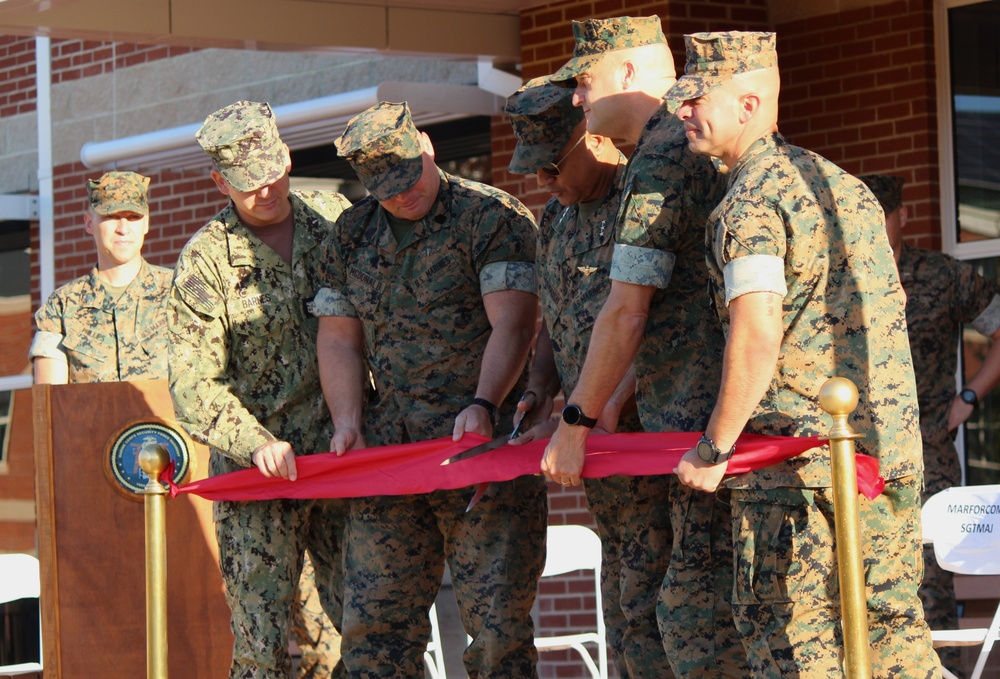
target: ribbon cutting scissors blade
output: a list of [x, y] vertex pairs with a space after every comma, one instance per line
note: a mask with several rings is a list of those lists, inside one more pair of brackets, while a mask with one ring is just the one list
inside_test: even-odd
[[[521, 427], [524, 417], [527, 413], [523, 413], [516, 424], [512, 432], [508, 438], [501, 437], [484, 443], [457, 454], [447, 459], [441, 463], [441, 466], [471, 458], [496, 449], [515, 439], [520, 433]], [[470, 511], [481, 499], [492, 483], [488, 481], [479, 484], [474, 494], [470, 500], [466, 508], [466, 513]]]

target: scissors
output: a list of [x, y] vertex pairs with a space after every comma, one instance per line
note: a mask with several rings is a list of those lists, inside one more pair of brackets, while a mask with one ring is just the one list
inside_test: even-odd
[[[496, 449], [517, 438], [521, 432], [521, 426], [526, 416], [531, 409], [521, 413], [509, 437], [500, 437], [461, 452], [443, 461], [442, 466], [472, 458]], [[465, 511], [469, 512], [481, 499], [492, 483], [487, 481], [479, 484]]]

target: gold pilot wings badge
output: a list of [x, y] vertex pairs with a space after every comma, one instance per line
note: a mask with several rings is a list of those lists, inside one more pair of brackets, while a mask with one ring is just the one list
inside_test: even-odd
[[580, 266], [576, 268], [585, 276], [589, 276], [598, 270], [598, 267], [588, 266]]

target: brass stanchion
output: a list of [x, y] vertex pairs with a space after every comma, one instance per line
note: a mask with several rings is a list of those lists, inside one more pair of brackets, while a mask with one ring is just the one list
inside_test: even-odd
[[871, 679], [871, 667], [866, 595], [860, 536], [858, 491], [854, 439], [862, 437], [852, 430], [847, 420], [858, 404], [859, 398], [856, 386], [846, 378], [835, 377], [826, 381], [821, 388], [819, 398], [821, 407], [833, 417], [834, 423], [828, 436], [820, 438], [828, 441], [831, 453], [831, 468], [833, 491], [835, 527], [842, 621], [845, 649], [844, 674], [849, 679]]
[[143, 491], [145, 506], [146, 607], [147, 651], [147, 679], [168, 679], [167, 644], [166, 547], [165, 520], [166, 490], [158, 480], [160, 473], [169, 465], [169, 454], [163, 446], [157, 443], [148, 443], [143, 445], [138, 457], [140, 468], [150, 477]]

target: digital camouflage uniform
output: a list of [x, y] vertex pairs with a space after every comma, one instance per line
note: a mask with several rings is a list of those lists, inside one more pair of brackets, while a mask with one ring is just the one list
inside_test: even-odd
[[[648, 119], [626, 166], [610, 279], [654, 288], [644, 338], [635, 361], [638, 409], [645, 431], [702, 431], [708, 423], [719, 384], [724, 340], [708, 297], [704, 245], [706, 219], [726, 188], [710, 160], [689, 152], [682, 125], [673, 116], [672, 102], [666, 102]], [[651, 500], [670, 509], [669, 528], [661, 518], [655, 542], [671, 545], [669, 555], [659, 554], [657, 568], [666, 568], [657, 613], [663, 645], [675, 674], [680, 677], [746, 676], [746, 659], [733, 623], [730, 601], [732, 581], [729, 515], [725, 490], [719, 496], [696, 492], [665, 476]], [[575, 56], [552, 78], [571, 79], [588, 70], [596, 57], [610, 50], [666, 42], [657, 16], [641, 18], [624, 17], [572, 23], [576, 40]], [[672, 540], [665, 532], [673, 528]]]
[[148, 264], [143, 260], [139, 273], [117, 301], [100, 280], [96, 266], [88, 275], [76, 279], [56, 290], [35, 314], [36, 331], [28, 356], [53, 358], [68, 361], [70, 383], [123, 381], [145, 379], [165, 379], [167, 375], [166, 299], [169, 292], [172, 273], [169, 269]]
[[305, 554], [296, 600], [293, 605], [292, 626], [292, 634], [300, 651], [296, 676], [300, 679], [330, 679], [343, 673], [336, 669], [340, 658], [341, 635], [338, 630], [332, 626], [326, 613], [323, 609], [316, 583], [316, 574], [308, 550]]
[[[67, 362], [69, 383], [106, 382], [146, 379], [163, 379], [167, 377], [166, 299], [169, 291], [172, 271], [142, 261], [138, 273], [117, 299], [99, 278], [98, 267], [54, 291], [43, 306], [35, 312], [36, 333], [29, 350], [29, 358], [43, 357]], [[107, 172], [97, 180], [88, 180], [88, 205], [101, 217], [124, 212], [148, 215], [147, 191], [150, 179], [131, 172]]]
[[[708, 277], [705, 262], [705, 220], [723, 193], [725, 184], [708, 159], [689, 152], [682, 127], [666, 103], [648, 122], [630, 158], [625, 178], [611, 278], [622, 282], [654, 287], [644, 338], [635, 362], [639, 411], [645, 431], [704, 431], [711, 413], [721, 376], [723, 336], [706, 292]], [[669, 493], [673, 541], [658, 613], [663, 644], [678, 677], [746, 676], [746, 658], [732, 619], [731, 599], [732, 585], [730, 521], [727, 492], [708, 494], [695, 491], [666, 476], [660, 486]]]
[[[830, 376], [848, 377], [858, 387], [860, 402], [848, 421], [863, 437], [855, 441], [859, 452], [877, 457], [886, 485], [884, 493], [872, 501], [859, 497], [863, 560], [866, 569], [872, 668], [875, 677], [933, 677], [938, 671], [916, 592], [921, 570], [919, 508], [921, 469], [916, 391], [907, 339], [903, 297], [878, 204], [863, 183], [820, 156], [788, 144], [776, 131], [753, 142], [730, 171], [728, 192], [709, 220], [708, 243], [712, 293], [721, 319], [728, 332], [730, 300], [743, 294], [766, 291], [783, 295], [783, 338], [773, 381], [745, 427], [748, 433], [791, 436], [826, 435], [833, 421], [819, 406], [818, 390]], [[770, 467], [730, 478], [736, 559], [734, 613], [755, 677], [840, 676], [843, 654], [828, 448], [822, 446]], [[773, 32], [687, 35], [687, 74], [667, 95], [685, 100], [698, 97], [722, 82], [700, 77], [777, 67]]]
[[[954, 431], [948, 431], [948, 416], [955, 394], [955, 377], [958, 368], [956, 350], [964, 324], [968, 323], [988, 338], [1000, 328], [1000, 300], [995, 283], [979, 275], [971, 265], [939, 252], [921, 249], [903, 243], [897, 264], [900, 280], [906, 295], [906, 315], [910, 347], [914, 368], [919, 406], [924, 470], [922, 501], [949, 487], [961, 485], [962, 477], [959, 456], [954, 444]], [[924, 576], [919, 591], [925, 617], [931, 629], [958, 629], [958, 615], [952, 572], [938, 566], [932, 547], [927, 544], [924, 548]], [[903, 178], [879, 175], [858, 176], [870, 187], [887, 216], [902, 206]], [[943, 647], [935, 650], [954, 674], [960, 674], [961, 648]]]
[[[660, 638], [655, 609], [669, 558], [672, 537], [667, 476], [584, 479], [587, 500], [596, 521], [602, 544], [601, 586], [604, 617], [608, 640], [619, 675], [624, 678], [656, 677], [666, 679], [672, 675]], [[570, 394], [579, 380], [595, 320], [611, 288], [610, 271], [620, 193], [619, 185], [625, 161], [619, 153], [619, 164], [608, 195], [589, 202], [564, 207], [554, 198], [546, 204], [539, 228], [537, 258], [538, 286], [543, 316], [549, 331], [556, 367], [563, 393]], [[581, 108], [572, 106], [572, 90], [534, 79], [508, 98], [506, 109], [518, 140], [509, 170], [527, 175], [556, 160], [583, 116]], [[635, 413], [620, 420], [617, 432], [642, 431], [642, 427]]]
[[[439, 195], [427, 214], [397, 243], [390, 227], [387, 211], [376, 202], [404, 191], [420, 177], [419, 140], [406, 105], [382, 103], [353, 119], [337, 145], [372, 194], [342, 214], [327, 256], [337, 277], [315, 302], [318, 315], [357, 317], [363, 326], [365, 354], [378, 396], [364, 414], [364, 437], [370, 447], [450, 436], [456, 417], [475, 397], [484, 349], [492, 330], [481, 298], [494, 291], [517, 290], [535, 293], [535, 226], [529, 211], [505, 192], [440, 172]], [[544, 479], [536, 476], [493, 485], [472, 512], [465, 513], [474, 488], [404, 496], [381, 496], [352, 500], [346, 541], [342, 655], [349, 676], [415, 677], [424, 675], [423, 652], [431, 631], [427, 614], [438, 592], [447, 559], [464, 629], [473, 637], [463, 657], [469, 677], [537, 677], [531, 610], [544, 561], [547, 512]], [[499, 423], [510, 423], [516, 401], [509, 396], [499, 408]]]
[[[277, 440], [288, 442], [297, 456], [328, 451], [332, 428], [320, 385], [316, 353], [317, 319], [308, 308], [325, 274], [321, 246], [348, 201], [335, 192], [290, 192], [294, 226], [292, 259], [290, 265], [241, 222], [232, 202], [192, 237], [179, 256], [169, 304], [170, 354], [170, 387], [177, 419], [193, 438], [210, 446], [210, 474], [216, 475], [252, 466], [251, 455], [262, 444]], [[214, 511], [221, 566], [235, 639], [231, 677], [285, 679], [292, 669], [288, 651], [289, 623], [306, 548], [315, 569], [318, 594], [331, 620], [339, 621], [341, 601], [340, 545], [347, 506], [343, 500], [277, 500], [246, 502], [215, 502]], [[221, 161], [243, 158], [249, 178], [235, 165], [222, 175], [252, 189], [256, 181], [275, 181], [268, 173], [275, 157], [284, 155], [269, 106], [239, 102], [209, 117], [199, 139], [220, 169]], [[238, 125], [221, 114], [240, 113]]]

